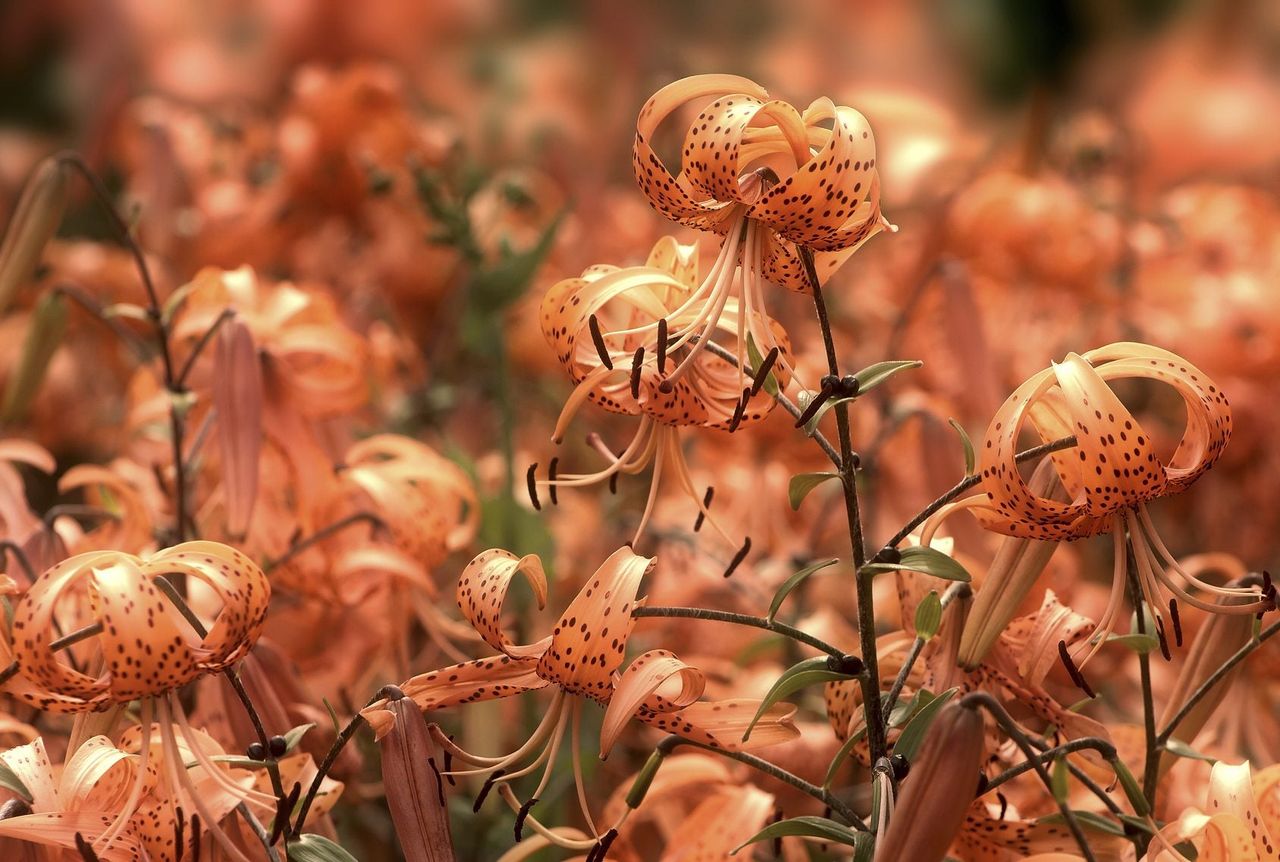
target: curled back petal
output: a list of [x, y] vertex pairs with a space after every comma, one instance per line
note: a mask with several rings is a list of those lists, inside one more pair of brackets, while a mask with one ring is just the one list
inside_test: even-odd
[[637, 712], [637, 718], [661, 730], [721, 750], [754, 750], [798, 739], [800, 733], [793, 720], [796, 709], [792, 704], [778, 703], [770, 706], [752, 729], [748, 740], [744, 743], [742, 738], [761, 704], [757, 699], [731, 699], [719, 701], [702, 701], [674, 712], [659, 712], [643, 707]]
[[[415, 676], [400, 686], [401, 690], [424, 711], [445, 708], [462, 704], [502, 698], [545, 687], [549, 683], [536, 673], [537, 661], [535, 657], [513, 658], [504, 654], [458, 664]], [[379, 700], [362, 710], [361, 714], [373, 725], [379, 736], [390, 728], [391, 714], [386, 708], [386, 700]]]
[[635, 623], [631, 613], [638, 604], [636, 597], [641, 581], [654, 567], [655, 559], [638, 556], [627, 546], [613, 553], [587, 581], [556, 625], [549, 647], [538, 663], [539, 675], [570, 693], [603, 700], [608, 697], [613, 687], [613, 674], [621, 667], [627, 641]]
[[533, 554], [518, 557], [503, 549], [490, 549], [479, 554], [466, 566], [459, 579], [456, 594], [458, 607], [487, 644], [513, 658], [541, 656], [549, 644], [545, 640], [531, 645], [517, 645], [507, 637], [502, 627], [502, 607], [512, 579], [517, 573], [522, 574], [532, 589], [539, 609], [545, 608], [548, 591], [546, 576], [540, 558]]
[[700, 670], [684, 663], [669, 651], [657, 649], [643, 653], [631, 662], [621, 676], [607, 705], [600, 733], [600, 758], [606, 757], [624, 726], [642, 706], [656, 713], [677, 711], [691, 705], [700, 698], [705, 688], [705, 677]]

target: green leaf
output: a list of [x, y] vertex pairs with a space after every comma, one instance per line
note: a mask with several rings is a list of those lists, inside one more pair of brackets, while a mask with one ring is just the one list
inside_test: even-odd
[[778, 589], [771, 603], [767, 617], [769, 621], [773, 620], [784, 601], [791, 593], [813, 574], [838, 562], [836, 558], [814, 563], [801, 569], [788, 578]]
[[[1125, 837], [1126, 833], [1123, 826], [1094, 812], [1087, 811], [1073, 810], [1072, 813], [1083, 828], [1115, 836]], [[1037, 819], [1035, 823], [1065, 824], [1065, 819], [1061, 813], [1055, 813]], [[1149, 831], [1149, 827], [1144, 827], [1144, 831]]]
[[[256, 760], [243, 755], [213, 755], [209, 758], [214, 762], [224, 764], [234, 768], [247, 769], [265, 769], [267, 765], [266, 761]], [[199, 765], [198, 761], [193, 760], [185, 762], [185, 768], [192, 769]]]
[[1159, 648], [1159, 639], [1156, 635], [1133, 632], [1128, 634], [1120, 635], [1112, 635], [1107, 638], [1107, 643], [1119, 643], [1139, 654], [1147, 654]]
[[[747, 342], [749, 360], [753, 371], [759, 371], [764, 358], [750, 333], [748, 333]], [[762, 388], [769, 395], [776, 398], [780, 392], [779, 386], [772, 369], [765, 378]]]
[[901, 550], [899, 563], [873, 562], [866, 565], [866, 571], [873, 572], [896, 570], [920, 572], [951, 581], [969, 582], [971, 578], [967, 570], [951, 557], [933, 548], [921, 547], [911, 547]]
[[774, 684], [763, 699], [756, 713], [742, 737], [744, 742], [748, 739], [757, 722], [771, 706], [793, 693], [810, 686], [856, 678], [851, 675], [829, 670], [827, 655], [803, 660], [787, 669]]
[[1060, 757], [1054, 759], [1053, 767], [1050, 774], [1050, 783], [1052, 792], [1055, 799], [1061, 805], [1067, 804], [1070, 792], [1069, 779], [1070, 775], [1066, 758]]
[[914, 621], [916, 636], [927, 642], [935, 636], [939, 628], [942, 616], [942, 607], [940, 597], [936, 591], [931, 591], [920, 603], [916, 610]]
[[821, 405], [805, 425], [805, 431], [808, 436], [812, 437], [822, 419], [831, 409], [840, 404], [846, 404], [855, 400], [855, 397], [844, 397], [840, 398], [830, 398]]
[[918, 360], [892, 360], [875, 363], [861, 370], [854, 375], [858, 382], [858, 394], [862, 395], [883, 383], [893, 376], [902, 371], [921, 367], [923, 363]]
[[823, 783], [823, 788], [829, 788], [835, 777], [840, 767], [858, 743], [866, 736], [867, 729], [865, 726], [848, 738], [837, 752], [828, 767]]
[[2, 761], [0, 761], [0, 786], [17, 794], [29, 803], [33, 801], [32, 795], [20, 778]]
[[799, 474], [791, 477], [788, 490], [788, 497], [792, 510], [797, 512], [804, 498], [817, 486], [827, 481], [840, 478], [839, 473], [827, 472], [817, 472]]
[[1178, 739], [1170, 738], [1164, 745], [1165, 749], [1175, 756], [1179, 757], [1204, 761], [1210, 763], [1216, 763], [1217, 759], [1196, 750], [1186, 743]]
[[332, 704], [328, 701], [327, 697], [322, 697], [323, 704], [330, 718], [335, 734], [340, 734], [342, 727], [336, 711]]
[[960, 688], [952, 688], [941, 693], [926, 703], [904, 728], [894, 747], [894, 754], [901, 754], [910, 762], [918, 751], [926, 736], [929, 728], [941, 710], [958, 692]]
[[953, 418], [949, 418], [948, 422], [960, 437], [963, 448], [965, 461], [965, 478], [974, 476], [976, 469], [976, 455], [972, 441], [965, 429]]
[[817, 816], [803, 816], [780, 821], [770, 824], [732, 851], [731, 856], [748, 845], [762, 841], [785, 837], [809, 837], [853, 847], [858, 845], [861, 835], [865, 835], [864, 842], [870, 840], [870, 835], [858, 832], [835, 821]]
[[288, 842], [288, 854], [292, 862], [359, 862], [351, 854], [339, 845], [321, 836], [314, 834], [305, 834], [298, 838]]
[[283, 735], [286, 742], [286, 752], [292, 752], [297, 746], [308, 731], [316, 726], [313, 722], [293, 727]]

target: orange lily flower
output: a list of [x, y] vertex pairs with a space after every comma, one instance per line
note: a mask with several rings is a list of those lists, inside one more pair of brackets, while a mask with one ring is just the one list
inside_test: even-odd
[[1280, 787], [1280, 765], [1273, 765], [1253, 776], [1248, 760], [1235, 765], [1220, 760], [1211, 769], [1205, 812], [1190, 807], [1175, 821], [1164, 828], [1155, 838], [1143, 862], [1187, 862], [1187, 858], [1175, 846], [1189, 841], [1196, 849], [1198, 862], [1266, 862], [1280, 859]]
[[[785, 386], [792, 373], [787, 334], [744, 294], [745, 303], [721, 294], [714, 307], [699, 293], [697, 249], [665, 236], [654, 246], [644, 266], [621, 268], [600, 264], [587, 269], [581, 277], [559, 281], [546, 293], [541, 306], [542, 331], [576, 385], [561, 413], [552, 440], [562, 442], [569, 423], [588, 399], [611, 412], [642, 417], [632, 441], [617, 456], [593, 435], [590, 442], [611, 462], [605, 469], [589, 474], [562, 474], [536, 483], [546, 487], [579, 487], [613, 479], [619, 474], [635, 474], [654, 464], [649, 498], [634, 538], [638, 541], [650, 519], [663, 475], [673, 474], [681, 489], [724, 536], [694, 485], [680, 445], [678, 429], [686, 425], [731, 430], [761, 420], [775, 405], [771, 396], [753, 402], [762, 387], [744, 373], [749, 340], [769, 356], [778, 386]], [[725, 243], [708, 277], [726, 284], [747, 278], [746, 267], [736, 267], [736, 239]], [[703, 351], [714, 331], [729, 339], [726, 349], [737, 357], [737, 365]]]
[[[654, 208], [663, 215], [688, 226], [733, 237], [744, 222], [762, 235], [757, 250], [764, 277], [792, 290], [807, 291], [807, 281], [796, 252], [797, 245], [828, 253], [822, 267], [829, 273], [872, 236], [890, 226], [880, 213], [875, 141], [865, 117], [853, 108], [838, 106], [825, 97], [814, 100], [802, 114], [786, 102], [770, 99], [767, 91], [749, 79], [731, 75], [713, 74], [689, 77], [665, 86], [648, 100], [639, 115], [633, 151], [634, 176]], [[652, 149], [651, 142], [661, 122], [682, 106], [701, 102], [703, 110], [688, 127], [681, 152], [681, 172], [674, 176]]]
[[[524, 575], [541, 608], [549, 592], [541, 561], [534, 555], [520, 557], [496, 548], [474, 558], [459, 578], [457, 597], [464, 616], [498, 655], [422, 674], [399, 687], [425, 711], [498, 698], [549, 687], [556, 690], [543, 719], [526, 742], [510, 754], [497, 757], [475, 756], [439, 733], [437, 741], [460, 760], [476, 768], [455, 774], [483, 775], [541, 836], [551, 834], [527, 814], [547, 786], [563, 736], [571, 730], [574, 769], [579, 801], [593, 838], [563, 843], [571, 849], [588, 850], [601, 836], [591, 817], [581, 773], [580, 727], [584, 702], [590, 699], [605, 706], [599, 753], [604, 758], [632, 716], [658, 728], [720, 749], [744, 748], [741, 737], [760, 703], [750, 700], [699, 702], [705, 683], [702, 673], [664, 650], [651, 650], [635, 658], [619, 676], [634, 620], [630, 611], [645, 600], [636, 598], [641, 581], [653, 568], [656, 560], [640, 556], [625, 547], [613, 553], [587, 581], [561, 617], [551, 635], [527, 645], [513, 643], [500, 624], [504, 598], [514, 576]], [[791, 720], [795, 707], [782, 703], [770, 708], [751, 734], [750, 747], [757, 748], [793, 739], [797, 734]], [[547, 766], [530, 802], [521, 807], [507, 784], [536, 770], [545, 760]], [[381, 699], [361, 712], [381, 737], [393, 718]]]
[[[59, 713], [96, 711], [141, 698], [140, 763], [131, 789], [114, 822], [96, 841], [110, 846], [140, 806], [155, 712], [159, 713], [160, 744], [168, 761], [179, 762], [177, 733], [187, 742], [192, 757], [228, 792], [261, 804], [274, 805], [274, 799], [226, 781], [192, 728], [174, 691], [200, 676], [224, 670], [246, 655], [263, 629], [271, 588], [263, 571], [239, 551], [218, 543], [199, 540], [175, 546], [143, 558], [117, 551], [88, 552], [71, 557], [40, 575], [14, 607], [13, 644], [0, 647], [0, 660], [12, 658], [19, 670], [3, 687], [6, 692], [42, 710]], [[95, 677], [59, 660], [52, 646], [67, 604], [75, 606], [74, 622], [85, 622], [81, 608], [100, 626], [94, 655], [103, 668]], [[177, 572], [189, 578], [195, 599], [210, 597], [221, 605], [209, 623], [184, 618], [155, 585], [155, 578]], [[202, 795], [193, 788], [185, 768], [170, 768], [165, 775], [170, 796], [185, 791], [204, 822], [234, 859], [243, 858], [217, 826]]]
[[[1120, 620], [1126, 585], [1126, 547], [1133, 551], [1143, 595], [1163, 631], [1161, 586], [1179, 600], [1210, 612], [1252, 614], [1273, 608], [1272, 597], [1254, 588], [1219, 587], [1194, 577], [1175, 559], [1157, 533], [1145, 506], [1149, 501], [1184, 490], [1216, 462], [1229, 439], [1232, 425], [1228, 400], [1209, 377], [1178, 355], [1146, 344], [1123, 342], [1072, 355], [1024, 382], [993, 417], [979, 458], [983, 492], [943, 507], [926, 526], [925, 536], [952, 512], [968, 508], [985, 528], [1011, 536], [1060, 541], [1111, 531], [1114, 542], [1114, 572], [1110, 599], [1083, 662], [1093, 657]], [[1173, 387], [1185, 402], [1187, 423], [1178, 448], [1165, 462], [1158, 457], [1152, 439], [1111, 389], [1109, 382], [1129, 378], [1150, 379]], [[1046, 473], [1024, 480], [1015, 461], [1020, 434], [1029, 423], [1043, 443], [1074, 435], [1078, 442], [1074, 450], [1055, 453], [1039, 464], [1038, 471], [1054, 470], [1058, 481], [1046, 495], [1033, 490]], [[1218, 595], [1254, 599], [1240, 604], [1217, 604], [1194, 596], [1187, 587]], [[1065, 494], [1067, 502], [1056, 498], [1055, 490]]]

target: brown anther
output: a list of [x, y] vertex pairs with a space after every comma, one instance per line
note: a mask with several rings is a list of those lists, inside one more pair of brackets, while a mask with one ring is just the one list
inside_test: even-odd
[[701, 508], [697, 516], [693, 529], [694, 533], [699, 532], [704, 522], [706, 511], [710, 506], [714, 496], [714, 486], [708, 486], [704, 495]]
[[549, 494], [552, 506], [558, 505], [556, 480], [558, 464], [558, 457], [553, 457], [549, 464]]
[[1065, 640], [1060, 640], [1058, 646], [1059, 656], [1074, 684], [1090, 698], [1095, 698], [1096, 694], [1087, 681], [1083, 674], [1070, 655]]
[[779, 348], [775, 346], [769, 352], [762, 361], [753, 378], [751, 389], [751, 395], [754, 396], [762, 389], [780, 353]]
[[533, 507], [537, 511], [541, 511], [541, 506], [537, 492], [536, 476], [537, 464], [535, 461], [529, 467], [526, 474], [527, 487], [529, 498]]
[[748, 536], [741, 547], [730, 562], [724, 573], [724, 578], [729, 578], [750, 552], [752, 541]]
[[494, 786], [494, 782], [504, 774], [504, 770], [499, 769], [488, 776], [476, 798], [473, 807], [473, 813], [478, 813], [485, 799]]
[[588, 325], [593, 342], [602, 363], [608, 370], [613, 370], [614, 366], [602, 334], [596, 315], [593, 314], [588, 317]]
[[748, 387], [743, 390], [736, 408], [728, 427], [728, 432], [733, 433], [740, 425], [745, 415], [745, 411], [751, 395], [751, 389]]
[[515, 819], [514, 827], [515, 841], [520, 842], [523, 837], [523, 830], [524, 824], [533, 807], [538, 803], [539, 799], [535, 796], [523, 803], [520, 808]]
[[1169, 598], [1169, 604], [1170, 618], [1172, 623], [1175, 642], [1178, 647], [1182, 647], [1183, 643], [1183, 634], [1177, 602], [1175, 598]]
[[668, 326], [666, 318], [660, 318], [657, 325], [656, 361], [659, 374], [665, 373], [666, 356], [668, 336]]
[[641, 373], [644, 359], [645, 351], [644, 346], [640, 345], [637, 349], [633, 357], [630, 379], [630, 389], [632, 398], [638, 399], [640, 394]]

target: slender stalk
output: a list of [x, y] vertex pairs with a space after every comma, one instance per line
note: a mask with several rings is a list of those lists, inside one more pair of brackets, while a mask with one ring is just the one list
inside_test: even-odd
[[1237, 665], [1255, 651], [1265, 642], [1280, 632], [1280, 622], [1275, 622], [1262, 630], [1255, 639], [1246, 644], [1230, 657], [1200, 685], [1174, 715], [1156, 738], [1158, 746], [1162, 747], [1167, 743], [1186, 716], [1209, 692], [1217, 684]]
[[871, 832], [869, 826], [838, 797], [828, 791], [809, 782], [771, 763], [753, 755], [714, 747], [678, 736], [674, 735], [667, 737], [658, 744], [657, 749], [666, 755], [675, 748], [682, 745], [695, 747], [738, 761], [760, 772], [794, 787], [821, 802], [860, 831]]
[[278, 558], [266, 562], [263, 567], [264, 572], [268, 573], [318, 543], [349, 527], [362, 522], [367, 522], [376, 529], [384, 528], [386, 525], [384, 520], [374, 513], [365, 511], [347, 516], [320, 529], [311, 535], [296, 542]]
[[[864, 576], [862, 570], [867, 558], [857, 492], [858, 457], [853, 450], [847, 401], [840, 401], [835, 407], [840, 458], [838, 466], [843, 492], [855, 572], [855, 587], [858, 609], [858, 625], [862, 656], [867, 673], [862, 678], [863, 704], [868, 732], [869, 751], [872, 763], [887, 754], [887, 747], [880, 691], [878, 662], [876, 652], [876, 625], [871, 578]], [[839, 379], [840, 373], [833, 332], [811, 250], [800, 246], [798, 251], [811, 287], [816, 314], [822, 335], [829, 373]]]
[[1049, 749], [1006, 770], [988, 781], [981, 795], [991, 792], [1008, 781], [1034, 769], [1037, 762], [1043, 765], [1051, 762], [1057, 757], [1084, 750], [1096, 750], [1106, 759], [1110, 760], [1116, 756], [1115, 746], [1100, 738], [1086, 737], [1073, 740]]
[[185, 387], [185, 383], [195, 364], [203, 352], [224, 323], [236, 315], [236, 311], [231, 308], [225, 308], [203, 334], [193, 347], [177, 376], [175, 383], [180, 388]]
[[[1157, 733], [1149, 654], [1141, 650], [1138, 654], [1139, 674], [1143, 708], [1143, 720], [1145, 740], [1144, 766], [1142, 784], [1143, 793], [1149, 806], [1154, 810], [1161, 748]], [[1132, 547], [1127, 548], [1126, 571], [1131, 604], [1134, 609], [1138, 634], [1146, 634], [1145, 604], [1138, 578]]]
[[[302, 800], [298, 813], [292, 828], [293, 834], [301, 834], [310, 808], [325, 778], [346, 745], [365, 722], [364, 718], [357, 712], [340, 732], [319, 766], [311, 784]], [[368, 702], [373, 703], [376, 699]]]
[[[915, 663], [927, 642], [924, 638], [917, 636], [910, 647], [907, 657], [885, 699], [883, 711], [887, 721], [893, 710]], [[947, 589], [939, 601], [943, 610], [958, 596], [967, 592], [971, 593], [971, 588], [968, 584], [956, 583]]]
[[680, 618], [722, 622], [763, 629], [807, 645], [838, 659], [844, 659], [847, 653], [803, 631], [779, 622], [762, 617], [710, 609], [689, 607], [668, 607], [656, 606], [635, 608], [631, 613], [634, 618], [650, 617], [665, 618]]
[[1075, 814], [1065, 802], [1056, 798], [1052, 791], [1052, 779], [1031, 742], [996, 699], [986, 692], [979, 691], [971, 693], [962, 698], [960, 703], [981, 706], [991, 715], [1022, 751], [1046, 788], [1054, 798], [1063, 817], [1077, 844], [1084, 859], [1088, 862], [1097, 862]]
[[[966, 491], [978, 485], [981, 481], [981, 475], [975, 474], [962, 480], [942, 495], [930, 503], [912, 518], [886, 543], [885, 547], [896, 547], [931, 516], [944, 506], [958, 498]], [[1045, 455], [1073, 447], [1077, 444], [1076, 436], [1069, 436], [1022, 451], [1015, 456], [1015, 462], [1020, 463], [1037, 459]]]

